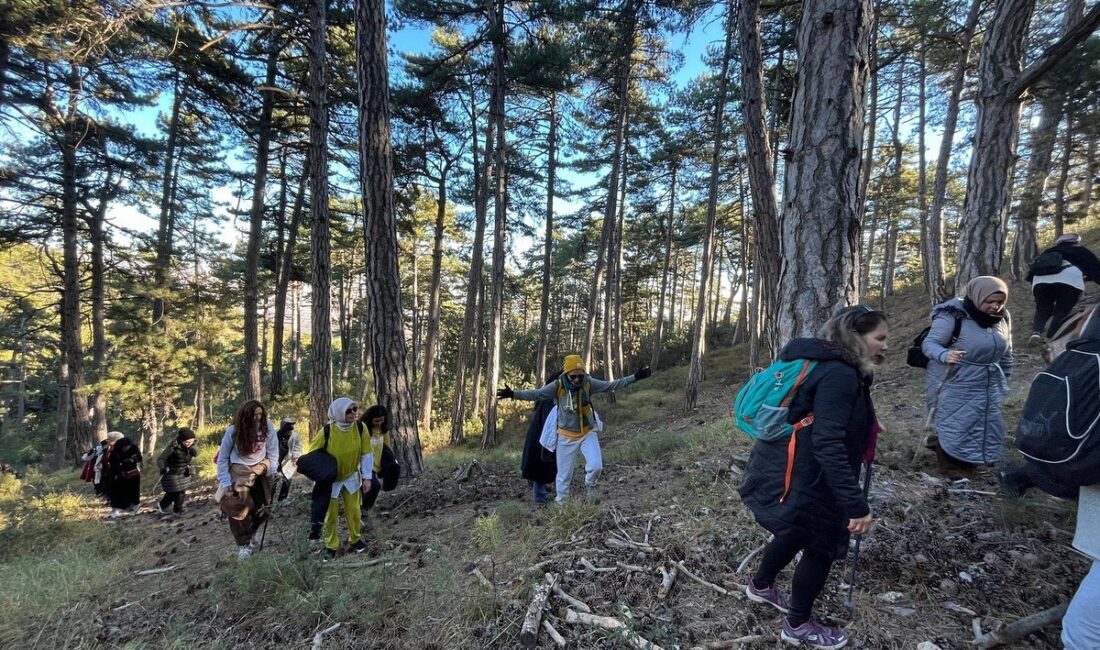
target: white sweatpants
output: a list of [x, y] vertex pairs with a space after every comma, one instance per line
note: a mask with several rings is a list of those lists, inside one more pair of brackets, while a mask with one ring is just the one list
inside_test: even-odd
[[557, 473], [556, 478], [556, 502], [564, 502], [568, 497], [570, 480], [572, 476], [578, 450], [585, 458], [585, 485], [587, 489], [595, 486], [603, 469], [602, 457], [597, 434], [594, 430], [579, 440], [569, 440], [563, 436], [559, 436], [556, 450]]
[[1082, 581], [1063, 619], [1062, 641], [1066, 650], [1093, 650], [1100, 647], [1100, 561], [1094, 561], [1090, 571]]

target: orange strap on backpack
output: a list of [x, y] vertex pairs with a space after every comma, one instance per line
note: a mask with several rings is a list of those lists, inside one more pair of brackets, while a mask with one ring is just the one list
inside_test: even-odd
[[798, 432], [812, 425], [814, 420], [814, 414], [811, 413], [793, 425], [793, 431], [788, 444], [787, 451], [787, 463], [785, 473], [784, 490], [779, 500], [780, 504], [784, 502], [788, 495], [790, 490], [792, 479], [796, 447], [796, 441]]

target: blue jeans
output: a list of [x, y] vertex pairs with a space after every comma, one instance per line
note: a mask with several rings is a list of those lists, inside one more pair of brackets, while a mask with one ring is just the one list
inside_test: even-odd
[[1066, 650], [1094, 650], [1100, 647], [1100, 561], [1094, 561], [1090, 571], [1082, 581], [1070, 604], [1063, 621], [1062, 641]]

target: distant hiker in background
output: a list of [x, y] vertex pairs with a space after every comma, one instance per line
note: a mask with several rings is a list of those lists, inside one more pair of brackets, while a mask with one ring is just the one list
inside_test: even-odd
[[[759, 524], [775, 536], [762, 551], [760, 566], [745, 588], [750, 600], [770, 605], [786, 615], [780, 637], [789, 644], [805, 643], [813, 648], [841, 648], [850, 641], [847, 632], [812, 620], [813, 603], [823, 589], [834, 561], [846, 557], [850, 534], [868, 534], [873, 519], [866, 494], [858, 482], [861, 463], [871, 463], [879, 430], [870, 392], [874, 366], [884, 362], [889, 326], [884, 314], [864, 306], [844, 308], [822, 326], [816, 339], [793, 339], [780, 354], [781, 361], [808, 360], [817, 362], [791, 400], [787, 421], [803, 425], [791, 436], [768, 442], [759, 439], [754, 444], [739, 493]], [[790, 595], [775, 585], [778, 575], [801, 551], [802, 555], [793, 573]]]
[[398, 480], [400, 469], [393, 451], [388, 411], [383, 405], [374, 405], [367, 409], [359, 420], [368, 432], [373, 460], [372, 473], [370, 477], [371, 489], [363, 494], [361, 509], [364, 514], [372, 509], [381, 491], [394, 489]]
[[[525, 439], [521, 463], [521, 476], [529, 482], [532, 489], [533, 499], [536, 504], [546, 504], [549, 499], [550, 488], [555, 480], [557, 469], [554, 451], [544, 448], [540, 442], [548, 417], [556, 406], [556, 399], [538, 399], [535, 404]], [[561, 374], [561, 371], [556, 371], [547, 376], [546, 383], [553, 384]], [[554, 422], [548, 426], [557, 426]]]
[[1092, 561], [1091, 568], [1080, 584], [1063, 619], [1062, 641], [1066, 650], [1094, 650], [1100, 647], [1100, 484], [1080, 488], [1076, 529], [1072, 546]]
[[[336, 460], [336, 479], [330, 484], [318, 483], [314, 490], [312, 513], [318, 512], [320, 503], [326, 504], [323, 522], [323, 536], [325, 549], [323, 561], [335, 560], [339, 547], [338, 517], [342, 501], [345, 520], [347, 524], [350, 550], [360, 554], [367, 549], [361, 538], [361, 496], [373, 490], [373, 472], [374, 460], [366, 427], [358, 422], [358, 405], [349, 397], [340, 397], [332, 402], [328, 410], [328, 421], [320, 434], [315, 436], [308, 447], [309, 452], [323, 449]], [[316, 529], [317, 521], [315, 513], [311, 524]]]
[[[136, 445], [128, 438], [117, 432], [111, 432], [120, 436], [112, 445], [106, 457], [106, 479], [109, 498], [112, 510], [108, 517], [113, 520], [125, 513], [135, 513], [139, 510], [142, 455]], [[113, 434], [108, 434], [109, 440]]]
[[[941, 472], [953, 478], [971, 475], [976, 467], [1000, 461], [1004, 454], [1005, 425], [1003, 415], [1003, 402], [1013, 368], [1010, 315], [1006, 308], [1008, 287], [999, 277], [980, 276], [967, 283], [963, 298], [953, 298], [934, 307], [930, 332], [922, 344], [922, 350], [929, 360], [927, 371], [927, 405], [935, 433], [927, 438], [925, 444], [936, 453]], [[960, 321], [958, 338], [951, 343], [956, 321]]]
[[159, 514], [167, 514], [167, 509], [171, 504], [174, 514], [182, 514], [186, 493], [193, 483], [191, 462], [197, 455], [198, 451], [195, 446], [196, 438], [195, 433], [189, 428], [181, 428], [177, 433], [175, 440], [168, 446], [156, 461], [161, 474], [161, 485], [165, 493], [155, 508]]
[[274, 424], [268, 420], [265, 407], [258, 400], [248, 400], [241, 405], [222, 438], [217, 458], [217, 471], [218, 487], [214, 499], [229, 519], [229, 527], [238, 546], [238, 559], [247, 559], [261, 542], [254, 535], [268, 518], [273, 494], [273, 479], [278, 460], [278, 442]]
[[281, 478], [277, 501], [282, 502], [288, 497], [291, 487], [292, 480], [296, 472], [296, 462], [303, 452], [303, 446], [300, 435], [294, 428], [296, 420], [292, 418], [282, 418], [277, 435], [279, 450], [279, 458], [278, 465]]
[[644, 366], [632, 375], [609, 382], [590, 377], [586, 372], [582, 358], [578, 355], [570, 355], [564, 358], [562, 374], [555, 380], [538, 389], [513, 391], [509, 386], [497, 390], [497, 398], [528, 400], [553, 400], [558, 410], [556, 422], [558, 438], [556, 446], [556, 502], [563, 502], [568, 498], [570, 482], [578, 450], [585, 457], [585, 483], [586, 499], [591, 502], [598, 503], [599, 497], [596, 486], [603, 467], [595, 416], [590, 397], [599, 393], [618, 390], [635, 382], [649, 377], [652, 373], [650, 367]]
[[[105, 496], [104, 471], [103, 462], [104, 456], [108, 450], [111, 442], [107, 437], [81, 456], [81, 460], [85, 461], [85, 466], [82, 472], [82, 479], [93, 483], [94, 492], [98, 496]], [[118, 432], [118, 437], [121, 438], [122, 434]]]
[[1053, 339], [1057, 331], [1077, 303], [1085, 287], [1086, 279], [1100, 284], [1100, 261], [1092, 251], [1080, 244], [1081, 238], [1078, 233], [1067, 233], [1056, 238], [1053, 246], [1045, 250], [1032, 262], [1026, 279], [1032, 282], [1032, 288], [1036, 307], [1029, 344], [1036, 345], [1043, 341], [1044, 327], [1047, 339]]

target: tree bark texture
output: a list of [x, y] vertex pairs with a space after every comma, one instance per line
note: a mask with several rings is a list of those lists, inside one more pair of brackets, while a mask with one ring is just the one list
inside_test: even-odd
[[792, 105], [789, 163], [786, 168], [784, 202], [781, 230], [785, 253], [780, 289], [779, 337], [783, 342], [797, 336], [810, 336], [838, 308], [858, 300], [859, 187], [862, 158], [865, 101], [873, 10], [870, 1], [809, 0], [805, 1], [799, 31], [800, 71]]
[[330, 311], [332, 270], [331, 263], [331, 227], [328, 200], [328, 149], [327, 138], [329, 129], [325, 67], [325, 47], [327, 0], [311, 0], [307, 9], [310, 21], [308, 94], [310, 119], [309, 138], [309, 168], [311, 235], [311, 332], [310, 431], [314, 435], [322, 430], [332, 398], [332, 367], [331, 354], [332, 340]]
[[933, 305], [938, 304], [948, 297], [943, 250], [944, 227], [943, 214], [953, 142], [958, 120], [962, 92], [965, 82], [966, 70], [978, 21], [981, 13], [982, 0], [971, 0], [964, 26], [959, 37], [960, 49], [959, 57], [954, 70], [934, 177], [932, 199], [929, 213], [925, 255], [926, 273], [929, 278], [929, 299]]
[[960, 222], [956, 286], [961, 287], [976, 276], [1000, 274], [1004, 240], [1003, 224], [1009, 204], [1009, 171], [1015, 159], [1019, 128], [1020, 99], [1009, 94], [1011, 85], [1021, 70], [1026, 38], [1034, 6], [1034, 0], [997, 0], [991, 22], [985, 36], [979, 68], [979, 83], [974, 144], [967, 180], [967, 190], [963, 215]]
[[274, 97], [272, 89], [275, 84], [279, 49], [272, 44], [267, 56], [265, 79], [260, 114], [256, 125], [257, 133], [256, 164], [253, 179], [253, 190], [249, 216], [249, 235], [246, 249], [244, 283], [245, 400], [262, 399], [261, 376], [258, 334], [259, 286], [259, 258], [264, 219]]
[[154, 282], [155, 290], [152, 307], [152, 323], [161, 325], [166, 312], [166, 296], [168, 289], [168, 278], [173, 248], [174, 218], [171, 203], [171, 189], [175, 172], [180, 113], [186, 94], [186, 86], [181, 85], [177, 71], [174, 83], [172, 109], [168, 127], [159, 210], [160, 215], [157, 236], [154, 267]]
[[726, 34], [717, 95], [713, 111], [713, 134], [705, 225], [702, 237], [703, 248], [692, 338], [692, 348], [685, 390], [685, 409], [689, 411], [696, 407], [699, 385], [705, 376], [705, 363], [707, 327], [713, 260], [715, 252], [719, 168], [724, 139], [724, 124], [730, 62], [732, 55], [733, 39], [736, 4], [731, 0], [727, 6]]
[[1072, 153], [1074, 129], [1073, 119], [1068, 119], [1065, 127], [1059, 176], [1055, 191], [1053, 223], [1056, 237], [1061, 236], [1065, 231], [1066, 199], [1066, 192], [1072, 158]]
[[497, 400], [495, 392], [500, 374], [501, 340], [503, 313], [503, 293], [505, 252], [507, 229], [507, 202], [505, 180], [507, 176], [507, 168], [505, 164], [506, 125], [505, 112], [505, 50], [507, 38], [507, 27], [505, 23], [505, 7], [507, 0], [495, 0], [493, 17], [490, 22], [490, 32], [493, 36], [493, 72], [492, 95], [490, 103], [490, 119], [496, 122], [494, 193], [494, 242], [490, 281], [491, 295], [487, 349], [486, 414], [482, 444], [484, 449], [496, 446], [497, 430]]
[[557, 104], [558, 98], [556, 92], [552, 92], [549, 98], [549, 105], [547, 147], [547, 188], [543, 260], [538, 348], [536, 360], [536, 384], [541, 383], [547, 376], [547, 362], [549, 335], [550, 294], [553, 246], [554, 207], [557, 155], [557, 137], [558, 119]]
[[[861, 268], [859, 289], [861, 300], [869, 288], [869, 279], [877, 225], [877, 219], [868, 224], [867, 219], [868, 206], [867, 201], [868, 190], [875, 159], [878, 116], [879, 92], [879, 76], [877, 46], [877, 24], [872, 29], [869, 113], [867, 120], [867, 141], [860, 183], [860, 196], [859, 200], [860, 214], [859, 220], [861, 231], [859, 242], [859, 256]], [[866, 249], [864, 246], [862, 231], [869, 225]]]
[[290, 222], [287, 228], [286, 239], [281, 258], [275, 293], [273, 339], [271, 368], [270, 391], [272, 399], [276, 398], [283, 390], [284, 375], [283, 358], [286, 309], [290, 282], [294, 274], [294, 254], [304, 206], [305, 191], [311, 165], [307, 156], [303, 168], [292, 209]]
[[669, 206], [667, 218], [664, 228], [664, 238], [662, 271], [656, 323], [654, 333], [654, 340], [650, 363], [651, 367], [657, 368], [659, 363], [661, 350], [663, 344], [665, 325], [667, 320], [665, 316], [666, 300], [668, 296], [669, 274], [672, 255], [672, 244], [675, 214], [677, 179], [680, 164], [679, 157], [671, 160], [670, 173]]
[[441, 168], [437, 189], [437, 207], [432, 254], [432, 267], [429, 294], [429, 307], [425, 347], [423, 355], [423, 370], [421, 380], [420, 401], [420, 416], [419, 429], [425, 432], [431, 431], [434, 374], [438, 343], [440, 334], [440, 325], [442, 305], [442, 265], [447, 197], [447, 186], [448, 166]]
[[391, 432], [404, 476], [418, 476], [422, 470], [422, 455], [408, 373], [398, 262], [397, 230], [393, 189], [393, 158], [390, 134], [390, 114], [384, 0], [358, 0], [356, 4], [356, 59], [359, 111], [360, 185], [365, 213], [366, 256], [368, 267], [367, 300], [376, 391], [379, 403], [387, 407], [391, 418]]
[[740, 7], [740, 31], [742, 102], [746, 149], [746, 158], [753, 209], [753, 229], [756, 236], [756, 273], [761, 274], [761, 293], [754, 297], [764, 315], [764, 329], [761, 333], [769, 348], [774, 348], [775, 342], [778, 287], [782, 264], [782, 254], [780, 242], [778, 208], [775, 193], [775, 180], [772, 162], [773, 157], [765, 117], [767, 113], [764, 98], [763, 73], [763, 59], [758, 16], [759, 0], [745, 0]]

